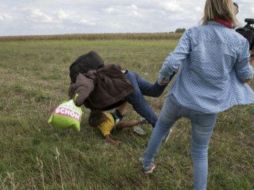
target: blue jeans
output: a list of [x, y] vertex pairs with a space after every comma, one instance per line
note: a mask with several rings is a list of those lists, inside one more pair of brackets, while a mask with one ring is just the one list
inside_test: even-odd
[[173, 95], [169, 95], [166, 100], [164, 104], [158, 120], [155, 127], [152, 132], [147, 148], [144, 154], [143, 166], [145, 170], [154, 162], [154, 158], [159, 149], [162, 141], [168, 133], [169, 130], [173, 125], [179, 118], [184, 117], [191, 119], [192, 131], [192, 147], [191, 151], [192, 159], [194, 166], [194, 186], [195, 190], [205, 190], [207, 185], [208, 167], [208, 151], [209, 141], [213, 131], [216, 122], [217, 114], [207, 114], [189, 109], [184, 107], [177, 103], [177, 102]]
[[139, 76], [138, 74], [134, 72], [128, 71], [126, 74], [127, 79], [129, 80], [132, 85], [134, 89], [134, 92], [128, 96], [127, 96], [126, 100], [131, 104], [136, 112], [143, 117], [154, 127], [158, 118], [148, 103], [145, 99], [144, 96], [157, 97], [159, 97], [163, 92], [166, 86], [167, 85], [159, 85], [156, 81], [153, 85], [147, 81]]

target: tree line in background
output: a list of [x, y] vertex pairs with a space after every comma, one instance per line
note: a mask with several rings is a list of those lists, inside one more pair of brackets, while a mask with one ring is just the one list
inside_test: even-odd
[[177, 28], [175, 31], [175, 33], [184, 33], [186, 29], [184, 28]]

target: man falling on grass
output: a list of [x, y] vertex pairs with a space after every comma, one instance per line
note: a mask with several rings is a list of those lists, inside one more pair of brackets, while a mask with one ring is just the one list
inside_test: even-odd
[[119, 65], [109, 64], [105, 64], [101, 57], [95, 52], [92, 51], [79, 57], [70, 67], [70, 74], [71, 82], [69, 90], [69, 96], [73, 97], [77, 94], [79, 95], [75, 100], [75, 104], [78, 106], [84, 105], [93, 112], [98, 110], [103, 111], [116, 108], [125, 102], [127, 102], [132, 105], [133, 109], [149, 123], [154, 127], [158, 117], [143, 96], [159, 97], [163, 92], [169, 81], [156, 81], [153, 85], [134, 72], [126, 70], [122, 70]]

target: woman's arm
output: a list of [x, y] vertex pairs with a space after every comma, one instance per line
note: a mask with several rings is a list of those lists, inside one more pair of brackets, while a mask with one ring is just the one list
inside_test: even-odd
[[159, 83], [162, 83], [168, 80], [169, 81], [172, 76], [173, 75], [177, 72], [181, 65], [184, 59], [185, 60], [186, 59], [191, 51], [191, 31], [189, 30], [187, 30], [183, 35], [180, 40], [177, 46], [173, 52], [166, 58], [160, 70], [159, 75]]

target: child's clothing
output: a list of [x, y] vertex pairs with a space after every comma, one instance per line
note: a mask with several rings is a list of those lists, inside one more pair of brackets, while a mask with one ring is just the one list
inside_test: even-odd
[[[112, 113], [104, 112], [102, 113], [104, 114], [106, 118], [98, 127], [104, 137], [105, 137], [111, 134], [111, 132], [115, 127], [118, 122], [120, 122], [120, 121], [122, 117], [120, 116], [119, 118], [119, 114], [115, 114], [117, 113], [116, 111]], [[133, 126], [133, 132], [134, 132], [139, 135], [145, 135], [145, 131], [139, 126]]]
[[97, 127], [99, 128], [101, 132], [104, 137], [111, 134], [111, 132], [113, 129], [116, 123], [116, 122], [112, 114], [113, 113], [104, 112], [103, 113], [105, 116], [106, 117], [104, 122], [103, 122]]

